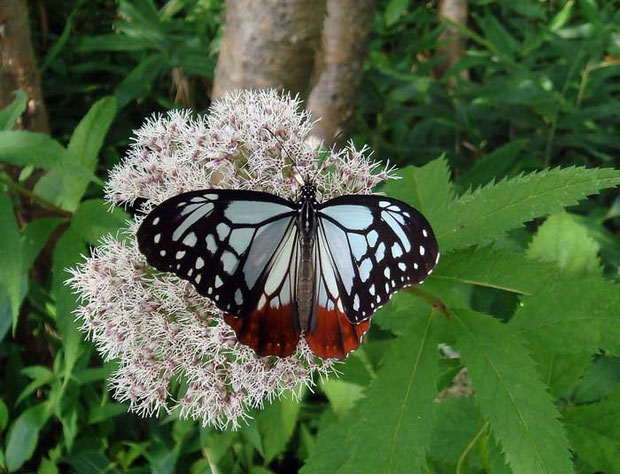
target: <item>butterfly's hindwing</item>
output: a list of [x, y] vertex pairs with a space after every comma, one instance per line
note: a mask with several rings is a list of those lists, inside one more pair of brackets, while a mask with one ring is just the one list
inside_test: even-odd
[[145, 218], [138, 231], [138, 242], [140, 250], [146, 257], [149, 264], [158, 270], [171, 272], [191, 282], [201, 294], [210, 298], [221, 310], [236, 316], [249, 316], [255, 309], [265, 289], [260, 285], [273, 282], [273, 278], [269, 279], [274, 256], [284, 238], [294, 227], [294, 204], [267, 193], [236, 190], [206, 190], [180, 194], [159, 205]]
[[351, 323], [358, 323], [367, 319], [398, 290], [411, 285], [422, 283], [431, 272], [440, 257], [436, 240], [429, 224], [421, 214], [410, 206], [400, 201], [380, 196], [368, 195], [351, 195], [333, 199], [319, 206], [318, 213], [318, 234], [322, 233], [330, 255], [340, 291], [345, 314]]
[[313, 254], [313, 265], [315, 273], [314, 288], [313, 315], [306, 333], [305, 338], [311, 350], [320, 357], [327, 358], [344, 358], [351, 351], [359, 347], [362, 337], [369, 327], [370, 320], [363, 321], [358, 324], [351, 323], [345, 313], [335, 262], [330, 251], [324, 232], [318, 227]]

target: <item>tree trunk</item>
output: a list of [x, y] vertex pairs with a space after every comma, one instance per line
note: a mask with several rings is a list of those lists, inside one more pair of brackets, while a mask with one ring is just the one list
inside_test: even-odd
[[215, 76], [212, 97], [219, 97], [226, 91], [242, 88], [275, 88], [306, 96], [315, 55], [320, 43], [321, 28], [325, 10], [325, 0], [226, 0], [226, 21]]
[[[464, 53], [465, 47], [465, 40], [456, 28], [447, 23], [444, 31], [441, 35], [438, 42], [442, 47], [438, 49], [436, 54], [445, 58], [434, 70], [434, 77], [442, 77], [447, 71], [451, 67], [458, 62]], [[441, 0], [439, 6], [439, 15], [443, 21], [448, 20], [453, 23], [464, 25], [466, 24], [468, 16], [467, 0]], [[461, 72], [461, 77], [468, 78], [468, 72], [465, 70]]]
[[327, 0], [327, 16], [324, 22], [322, 40], [322, 50], [315, 63], [316, 67], [314, 74], [316, 81], [308, 100], [307, 108], [315, 118], [321, 118], [314, 128], [313, 135], [329, 144], [333, 142], [346, 127], [353, 116], [358, 90], [362, 77], [363, 62], [365, 58], [369, 36], [377, 0]]
[[31, 41], [26, 0], [0, 0], [0, 108], [6, 107], [13, 99], [13, 92], [17, 89], [23, 90], [29, 97], [26, 113], [21, 118], [20, 128], [49, 133], [49, 127], [47, 115], [42, 95], [39, 73]]

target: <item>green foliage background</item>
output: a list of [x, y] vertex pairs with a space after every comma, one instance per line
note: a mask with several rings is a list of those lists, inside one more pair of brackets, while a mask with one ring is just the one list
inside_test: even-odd
[[377, 157], [395, 159], [403, 179], [387, 184], [381, 191], [415, 205], [433, 224], [442, 253], [441, 263], [425, 285], [401, 292], [375, 316], [367, 342], [341, 366], [342, 377], [322, 382], [299, 403], [284, 398], [253, 414], [254, 420], [237, 432], [218, 432], [178, 418], [142, 419], [126, 413], [127, 406], [111, 401], [105, 382], [115, 363], [103, 363], [76, 329], [71, 312], [77, 302], [66, 286], [64, 268], [76, 264], [103, 235], [121, 228], [128, 215], [119, 209], [110, 214], [101, 196], [106, 173], [122, 156], [132, 132], [152, 111], [174, 107], [170, 75], [181, 70], [195, 92], [195, 108], [205, 111], [209, 103], [204, 86], [213, 76], [222, 17], [220, 0], [171, 0], [157, 6], [148, 0], [48, 1], [48, 31], [33, 26], [54, 138], [13, 129], [27, 102], [22, 92], [0, 117], [0, 465], [5, 471], [74, 472], [304, 472], [570, 473], [620, 472], [620, 244], [620, 198], [614, 189], [620, 182], [616, 156], [620, 147], [620, 3], [589, 0], [558, 2], [483, 0], [469, 1], [470, 21], [461, 30], [468, 40], [465, 56], [440, 80], [432, 76], [441, 28], [434, 3], [380, 0], [352, 134], [355, 141], [373, 146]]

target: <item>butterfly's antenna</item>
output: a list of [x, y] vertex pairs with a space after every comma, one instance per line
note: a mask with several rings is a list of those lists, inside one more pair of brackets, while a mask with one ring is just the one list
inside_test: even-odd
[[293, 157], [289, 153], [284, 146], [284, 144], [278, 136], [267, 127], [264, 128], [280, 143], [281, 149], [291, 161], [291, 176], [299, 183], [297, 184], [303, 185], [306, 181], [299, 171], [298, 166], [297, 168], [297, 163]]

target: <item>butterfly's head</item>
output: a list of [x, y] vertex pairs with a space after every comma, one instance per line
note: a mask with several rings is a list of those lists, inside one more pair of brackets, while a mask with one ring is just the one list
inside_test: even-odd
[[316, 189], [314, 185], [310, 182], [306, 182], [302, 185], [299, 200], [302, 201], [314, 201], [315, 199], [316, 193]]

